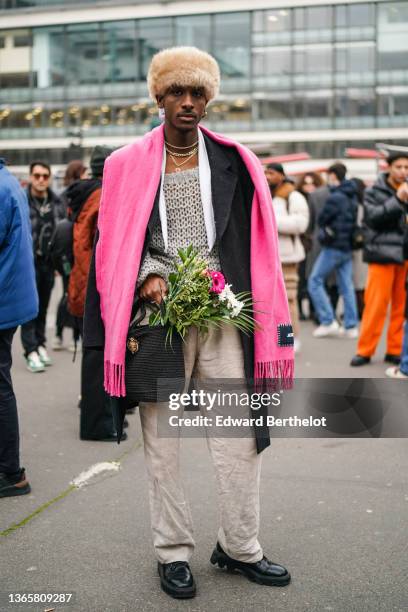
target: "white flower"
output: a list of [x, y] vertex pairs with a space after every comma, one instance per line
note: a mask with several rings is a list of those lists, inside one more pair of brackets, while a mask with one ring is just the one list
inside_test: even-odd
[[233, 318], [238, 316], [240, 313], [244, 305], [243, 303], [237, 300], [236, 299], [232, 307], [232, 316]]
[[244, 303], [238, 300], [235, 295], [231, 288], [231, 284], [226, 284], [222, 292], [217, 296], [221, 302], [227, 302], [227, 306], [231, 313], [231, 318], [237, 317], [240, 313], [244, 305]]
[[217, 295], [219, 299], [222, 303], [223, 302], [230, 299], [234, 295], [231, 289], [231, 285], [229, 284], [225, 284], [225, 286], [221, 293]]

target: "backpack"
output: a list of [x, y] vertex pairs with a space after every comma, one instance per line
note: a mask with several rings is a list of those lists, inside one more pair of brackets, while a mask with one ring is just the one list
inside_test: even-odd
[[62, 219], [56, 224], [54, 232], [49, 243], [49, 256], [55, 270], [57, 270], [62, 276], [69, 277], [74, 262], [73, 249], [73, 222], [68, 219]]

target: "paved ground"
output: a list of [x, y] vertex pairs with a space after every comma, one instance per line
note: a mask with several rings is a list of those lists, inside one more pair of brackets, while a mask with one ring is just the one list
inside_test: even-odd
[[[408, 500], [408, 445], [405, 439], [278, 439], [263, 456], [261, 541], [268, 556], [289, 566], [294, 579], [288, 587], [280, 589], [257, 586], [242, 577], [214, 569], [208, 562], [217, 529], [217, 505], [212, 470], [203, 439], [183, 440], [183, 467], [195, 522], [197, 548], [191, 564], [200, 590], [195, 601], [175, 602], [160, 591], [150, 537], [147, 491], [137, 414], [130, 417], [129, 440], [122, 444], [82, 442], [78, 439], [78, 394], [79, 360], [73, 365], [70, 352], [54, 353], [54, 365], [44, 374], [32, 375], [25, 371], [19, 338], [15, 339], [14, 379], [20, 410], [23, 465], [27, 467], [33, 491], [29, 496], [0, 500], [0, 592], [75, 592], [75, 603], [68, 605], [10, 606], [3, 597], [0, 610], [67, 610], [86, 612], [125, 612], [169, 610], [239, 612], [251, 608], [281, 612], [327, 611], [346, 612], [400, 612], [408, 610], [408, 561], [407, 538]], [[312, 340], [311, 325], [303, 325], [303, 349], [297, 365], [297, 375], [307, 377], [383, 376], [384, 366], [380, 359], [362, 371], [347, 367], [356, 343], [346, 340]], [[79, 489], [69, 485], [75, 477], [98, 462], [119, 462]]]

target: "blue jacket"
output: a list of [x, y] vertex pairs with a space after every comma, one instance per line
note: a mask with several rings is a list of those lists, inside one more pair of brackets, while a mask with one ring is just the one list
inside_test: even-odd
[[35, 279], [30, 219], [27, 198], [19, 184], [4, 165], [4, 160], [0, 159], [0, 329], [12, 328], [36, 318], [38, 311], [38, 297]]
[[343, 180], [339, 186], [334, 187], [330, 187], [330, 193], [318, 217], [318, 225], [322, 228], [329, 227], [333, 233], [333, 239], [330, 243], [330, 248], [346, 251], [352, 251], [352, 235], [356, 224], [357, 206], [356, 188], [354, 183], [349, 180]]

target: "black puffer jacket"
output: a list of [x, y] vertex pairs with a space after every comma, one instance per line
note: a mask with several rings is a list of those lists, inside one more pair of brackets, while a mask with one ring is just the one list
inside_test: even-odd
[[365, 237], [363, 258], [365, 262], [386, 264], [391, 263], [402, 264], [404, 260], [404, 240], [407, 229], [405, 216], [408, 211], [408, 207], [396, 197], [396, 192], [387, 182], [388, 174], [381, 174], [374, 185], [365, 191], [364, 202], [364, 227]]
[[351, 251], [352, 245], [352, 235], [356, 221], [357, 209], [356, 186], [351, 180], [344, 180], [338, 187], [330, 187], [330, 193], [318, 217], [318, 224], [320, 228], [330, 227], [334, 234], [334, 237], [329, 246], [332, 248], [344, 251]]
[[52, 237], [57, 222], [66, 217], [66, 212], [65, 207], [61, 199], [50, 189], [48, 189], [47, 196], [47, 204], [41, 206], [38, 200], [33, 195], [29, 186], [26, 191], [29, 205], [33, 244], [34, 253], [35, 257], [49, 257], [48, 245]]

